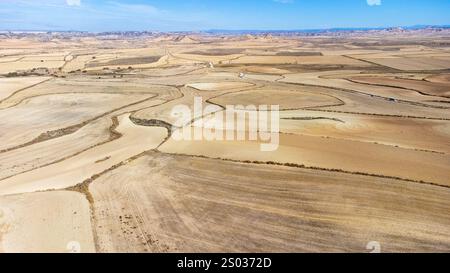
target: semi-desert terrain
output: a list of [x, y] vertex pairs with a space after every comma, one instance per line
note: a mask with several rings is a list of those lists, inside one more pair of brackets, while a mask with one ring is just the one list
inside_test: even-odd
[[[273, 34], [143, 33], [139, 34], [0, 33], [0, 252], [365, 252], [369, 242], [378, 242], [383, 252], [450, 252], [450, 29], [426, 30], [319, 33], [315, 35]], [[228, 105], [279, 105], [279, 148], [270, 152], [260, 151], [261, 140], [177, 140], [171, 137], [176, 131], [191, 128], [195, 131], [205, 126], [196, 119], [219, 124], [218, 115]], [[210, 110], [177, 127], [172, 109], [180, 104], [193, 109], [196, 96]], [[225, 125], [218, 132], [238, 131]]]

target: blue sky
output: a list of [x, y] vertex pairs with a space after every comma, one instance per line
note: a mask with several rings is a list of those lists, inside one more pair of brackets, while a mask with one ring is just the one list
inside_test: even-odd
[[330, 28], [341, 27], [370, 27], [407, 26], [423, 24], [436, 25], [450, 25], [450, 0], [146, 0], [0, 0], [0, 30], [69, 30], [102, 31], [145, 30], [174, 31], [220, 29], [280, 30]]

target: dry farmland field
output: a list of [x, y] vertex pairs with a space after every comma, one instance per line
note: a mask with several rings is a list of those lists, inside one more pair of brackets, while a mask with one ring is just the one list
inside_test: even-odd
[[[383, 252], [450, 252], [450, 30], [438, 32], [367, 33], [334, 35], [249, 35], [163, 34], [124, 35], [88, 34], [0, 34], [0, 252], [70, 252], [75, 247], [82, 252], [369, 252], [368, 242], [379, 242]], [[235, 113], [244, 111], [242, 121], [251, 122], [255, 116], [241, 107], [252, 105], [278, 105], [279, 145], [272, 151], [261, 151], [262, 139], [177, 139], [172, 136], [184, 130], [201, 131], [209, 124], [222, 124], [213, 133], [250, 135], [249, 127], [235, 128], [219, 118], [228, 105], [235, 105]], [[181, 104], [195, 114], [180, 125], [172, 110]], [[209, 110], [195, 112], [195, 101]]]

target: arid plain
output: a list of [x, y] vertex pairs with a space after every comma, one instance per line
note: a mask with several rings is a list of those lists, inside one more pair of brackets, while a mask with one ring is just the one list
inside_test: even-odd
[[[3, 34], [0, 38], [0, 252], [265, 252], [370, 252], [366, 247], [369, 242], [379, 242], [382, 252], [450, 252], [450, 31], [413, 31], [378, 33], [326, 34], [311, 36], [283, 35], [233, 35], [179, 34], [115, 35], [21, 34]], [[214, 122], [214, 113], [223, 111], [226, 105], [280, 105], [279, 149], [271, 152], [260, 151], [261, 141], [175, 140], [170, 135], [174, 133], [172, 109], [179, 104], [193, 107], [195, 96], [212, 110], [199, 117]], [[192, 119], [184, 127], [203, 127]]]

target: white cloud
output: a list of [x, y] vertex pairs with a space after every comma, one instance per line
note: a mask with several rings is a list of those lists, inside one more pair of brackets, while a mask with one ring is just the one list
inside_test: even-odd
[[81, 4], [81, 0], [66, 0], [67, 5], [72, 6], [80, 6]]
[[382, 4], [381, 1], [382, 0], [367, 0], [367, 4], [370, 6], [380, 6]]

